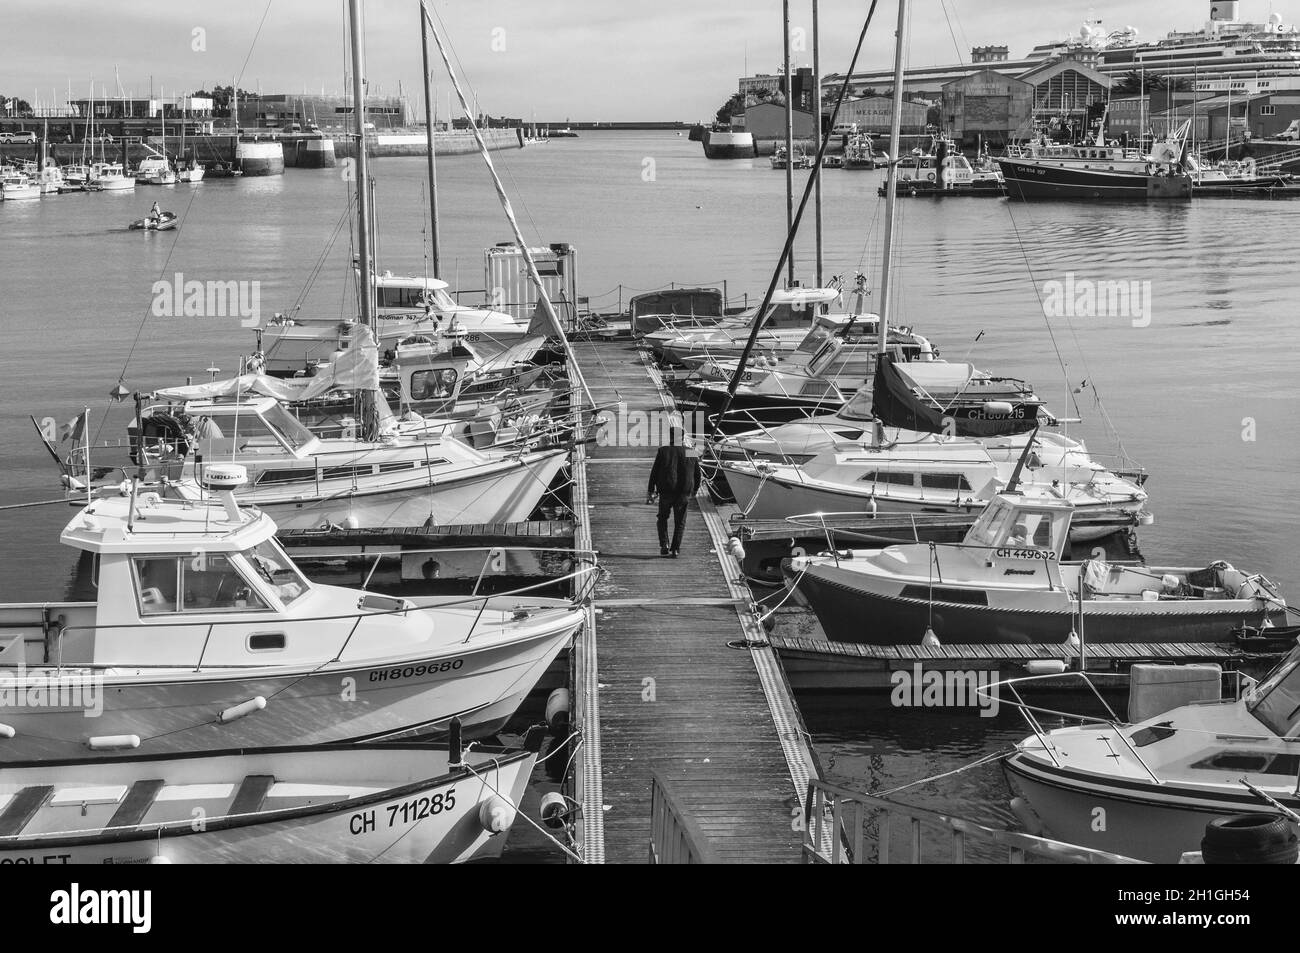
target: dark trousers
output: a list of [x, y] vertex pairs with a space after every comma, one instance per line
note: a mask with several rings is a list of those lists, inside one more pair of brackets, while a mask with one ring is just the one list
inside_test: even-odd
[[[684, 530], [684, 521], [690, 498], [661, 495], [659, 499], [657, 522], [658, 536], [661, 549], [670, 549], [677, 552], [680, 548]], [[673, 518], [673, 534], [670, 546], [668, 539], [668, 519], [671, 511]]]

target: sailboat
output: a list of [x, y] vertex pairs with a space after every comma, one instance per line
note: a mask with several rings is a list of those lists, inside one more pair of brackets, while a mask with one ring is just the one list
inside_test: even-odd
[[[759, 432], [715, 445], [714, 458], [744, 514], [755, 519], [781, 519], [805, 513], [924, 513], [971, 514], [981, 509], [1015, 479], [1016, 471], [992, 457], [985, 447], [973, 441], [945, 439], [899, 430], [897, 424], [935, 423], [926, 416], [937, 408], [955, 413], [953, 423], [966, 431], [934, 426], [932, 432], [983, 432], [995, 435], [1018, 434], [1027, 418], [1032, 429], [1041, 404], [1022, 383], [981, 376], [968, 365], [931, 361], [896, 363], [889, 354], [892, 252], [899, 163], [889, 163], [885, 194], [886, 217], [876, 341], [878, 366], [871, 388], [863, 387], [832, 422], [845, 418], [847, 426], [827, 428], [814, 450], [802, 450], [797, 460], [786, 454], [783, 440], [767, 438], [768, 447], [778, 452], [751, 457], [748, 441], [760, 442], [765, 436]], [[1148, 494], [1139, 486], [1105, 471], [1039, 467], [1019, 479], [1046, 485], [1085, 513], [1103, 515], [1074, 532], [1077, 540], [1106, 535], [1141, 514]], [[899, 154], [904, 29], [900, 12], [891, 152]], [[895, 420], [886, 420], [867, 406], [874, 392], [888, 397]], [[912, 387], [885, 380], [906, 374], [913, 374]], [[786, 424], [801, 438], [800, 424]]]
[[193, 156], [186, 156], [186, 148], [185, 143], [188, 123], [187, 108], [182, 108], [180, 158], [176, 164], [176, 175], [179, 182], [194, 184], [199, 182], [204, 178], [205, 169]]

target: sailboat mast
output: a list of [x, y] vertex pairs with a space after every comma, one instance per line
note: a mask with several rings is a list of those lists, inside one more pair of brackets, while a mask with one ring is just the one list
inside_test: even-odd
[[[789, 0], [783, 0], [783, 45], [784, 57], [783, 62], [785, 94], [785, 167], [787, 218], [787, 231], [792, 230], [794, 217], [793, 178], [794, 159], [793, 148], [793, 96], [790, 39], [790, 23]], [[795, 270], [793, 250], [787, 262], [787, 282], [793, 286]]]
[[883, 356], [887, 350], [887, 342], [892, 300], [891, 289], [891, 263], [896, 211], [898, 163], [901, 159], [901, 110], [903, 102], [903, 71], [907, 7], [906, 0], [899, 0], [890, 142], [890, 161], [886, 182], [886, 208], [880, 288], [881, 303], [878, 328], [878, 353]]
[[372, 332], [376, 330], [372, 302], [373, 270], [370, 225], [370, 205], [368, 168], [365, 139], [365, 107], [360, 0], [348, 0], [352, 69], [352, 83], [354, 130], [357, 142], [356, 157], [356, 189], [358, 220], [358, 247], [361, 286], [359, 294], [362, 321]]
[[[812, 0], [813, 81], [814, 99], [814, 118], [816, 134], [817, 153], [821, 154], [822, 138], [826, 134], [823, 130], [822, 100], [819, 47], [819, 19], [818, 0]], [[823, 215], [821, 169], [813, 172], [816, 177], [815, 186], [815, 281], [818, 288], [823, 286], [824, 259], [823, 254]]]
[[430, 69], [428, 40], [427, 9], [425, 0], [421, 0], [421, 24], [422, 56], [424, 75], [424, 91], [427, 143], [427, 160], [430, 212], [432, 274], [434, 278], [440, 278], [439, 222], [437, 204], [437, 188], [435, 146], [435, 133], [433, 117], [433, 102], [432, 73]]

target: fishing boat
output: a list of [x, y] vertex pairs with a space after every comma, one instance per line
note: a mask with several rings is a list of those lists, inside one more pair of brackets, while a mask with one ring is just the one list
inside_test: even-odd
[[868, 134], [856, 131], [855, 126], [853, 131], [848, 135], [845, 142], [842, 167], [847, 170], [874, 170], [882, 162], [887, 161], [887, 156], [875, 149], [872, 137]]
[[170, 211], [161, 211], [157, 216], [151, 215], [134, 221], [128, 226], [128, 230], [161, 231], [167, 231], [174, 230], [178, 224], [178, 214]]
[[247, 482], [241, 467], [207, 465], [194, 498], [174, 501], [130, 483], [83, 506], [62, 531], [61, 542], [85, 555], [94, 577], [93, 602], [0, 604], [0, 669], [9, 695], [0, 715], [0, 763], [106, 757], [124, 749], [156, 754], [398, 738], [442, 732], [456, 716], [470, 736], [489, 735], [503, 725], [582, 622], [581, 609], [567, 600], [517, 596], [396, 598], [310, 582], [276, 542], [277, 524], [265, 512], [240, 508], [233, 494]]
[[898, 164], [896, 188], [904, 192], [931, 190], [954, 192], [988, 191], [992, 195], [1002, 195], [1003, 177], [996, 167], [976, 169], [951, 140], [936, 137], [928, 152], [916, 151], [908, 158]]
[[995, 495], [959, 544], [923, 543], [795, 558], [786, 574], [812, 606], [829, 640], [840, 642], [914, 646], [927, 637], [958, 644], [1061, 644], [1085, 627], [1088, 644], [1229, 642], [1243, 621], [1272, 626], [1286, 621], [1286, 605], [1269, 580], [1219, 561], [1197, 568], [1109, 565], [1100, 555], [1081, 563], [1062, 563], [1062, 552], [1070, 536], [1072, 517], [1080, 510], [1056, 487], [1025, 486]]
[[115, 756], [97, 761], [91, 771], [81, 759], [6, 764], [0, 778], [0, 864], [271, 863], [454, 863], [494, 858], [500, 855], [537, 756], [529, 751], [478, 747], [453, 759], [449, 749], [411, 744], [327, 745], [215, 751], [184, 756]]
[[[1294, 743], [1300, 732], [1300, 649], [1292, 649], [1262, 681], [1234, 697], [1220, 698], [1220, 675], [1214, 666], [1207, 685], [1204, 666], [1148, 666], [1167, 670], [1165, 690], [1184, 689], [1173, 705], [1149, 705], [1150, 713], [1130, 710], [1128, 719], [1114, 712], [1083, 718], [1080, 726], [1050, 729], [1043, 722], [1059, 718], [1059, 712], [1045, 713], [1021, 702], [1021, 694], [1038, 688], [1067, 687], [1063, 676], [1014, 679], [994, 685], [1003, 701], [1018, 706], [1034, 730], [1003, 763], [1006, 779], [1018, 796], [1017, 813], [1035, 827], [1075, 844], [1121, 850], [1124, 854], [1155, 863], [1177, 863], [1184, 852], [1199, 850], [1211, 821], [1237, 815], [1271, 815], [1300, 812], [1296, 781], [1300, 766]], [[1091, 673], [1069, 677], [1086, 680], [1098, 694], [1115, 679]], [[1208, 689], [1195, 693], [1184, 690], [1198, 681]], [[1280, 823], [1283, 836], [1294, 824]]]
[[37, 199], [41, 197], [42, 191], [39, 183], [34, 181], [26, 175], [16, 172], [11, 172], [0, 177], [0, 200], [7, 201], [16, 201]]
[[[806, 153], [800, 146], [795, 148], [792, 169], [811, 169], [814, 164], [814, 158]], [[774, 150], [770, 160], [771, 168], [783, 171], [787, 166], [787, 156], [785, 146], [778, 144]]]

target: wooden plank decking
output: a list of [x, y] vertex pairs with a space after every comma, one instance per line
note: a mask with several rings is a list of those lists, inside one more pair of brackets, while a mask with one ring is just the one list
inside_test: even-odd
[[[657, 445], [623, 446], [604, 438], [581, 454], [583, 478], [576, 497], [586, 506], [587, 524], [579, 530], [579, 546], [586, 531], [607, 575], [598, 588], [591, 633], [576, 647], [577, 692], [588, 695], [577, 704], [586, 743], [578, 793], [584, 799], [583, 839], [587, 860], [646, 863], [650, 830], [651, 769], [658, 771], [725, 861], [798, 862], [801, 842], [791, 818], [809, 770], [788, 691], [773, 661], [742, 645], [754, 630], [749, 605], [717, 553], [719, 525], [703, 495], [691, 504], [680, 558], [661, 558], [655, 528], [656, 508], [645, 503], [648, 473]], [[624, 412], [662, 413], [662, 393], [635, 349], [626, 342], [575, 343], [578, 362], [598, 405], [622, 404]]]

